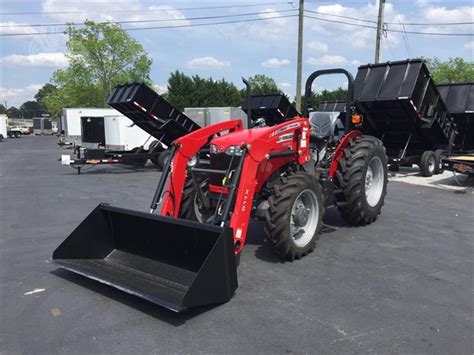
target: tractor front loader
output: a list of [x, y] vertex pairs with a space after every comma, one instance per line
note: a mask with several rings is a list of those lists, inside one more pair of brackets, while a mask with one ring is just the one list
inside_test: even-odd
[[[373, 222], [380, 213], [386, 192], [387, 178], [385, 150], [379, 140], [362, 134], [363, 123], [357, 118], [355, 127], [351, 120], [352, 107], [347, 107], [346, 133], [337, 146], [331, 146], [329, 138], [313, 134], [308, 118], [297, 117], [252, 117], [249, 98], [248, 129], [244, 130], [241, 119], [222, 122], [196, 130], [174, 141], [151, 204], [149, 214], [100, 204], [53, 253], [53, 260], [62, 267], [156, 303], [177, 312], [196, 306], [225, 302], [232, 297], [237, 287], [236, 257], [243, 251], [250, 218], [265, 220], [265, 238], [269, 247], [282, 259], [292, 261], [310, 253], [315, 247], [321, 227], [325, 207], [335, 204], [350, 224], [363, 225]], [[345, 74], [349, 80], [348, 102], [352, 102], [352, 76], [343, 69], [314, 72], [306, 83], [306, 98], [310, 97], [311, 86], [314, 80], [321, 75], [337, 73]], [[309, 99], [304, 114], [308, 116]], [[153, 214], [159, 208], [160, 214]]]

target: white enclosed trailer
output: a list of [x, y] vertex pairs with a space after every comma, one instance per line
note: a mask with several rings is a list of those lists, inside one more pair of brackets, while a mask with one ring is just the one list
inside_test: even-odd
[[247, 116], [245, 112], [239, 107], [198, 107], [196, 108], [185, 108], [184, 112], [186, 116], [187, 116], [202, 127], [224, 121], [241, 118], [244, 123], [244, 127], [246, 128], [247, 122]]
[[7, 115], [3, 114], [0, 114], [0, 141], [7, 137], [7, 131], [8, 119]]
[[81, 117], [101, 117], [115, 115], [119, 115], [120, 113], [114, 109], [108, 108], [64, 108], [63, 112], [58, 129], [60, 134], [64, 135], [67, 141], [74, 141], [80, 144], [81, 136]]

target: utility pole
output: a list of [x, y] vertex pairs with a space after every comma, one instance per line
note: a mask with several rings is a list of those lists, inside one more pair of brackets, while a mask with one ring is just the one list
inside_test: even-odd
[[379, 9], [378, 16], [377, 29], [376, 38], [375, 59], [375, 63], [379, 63], [380, 61], [381, 49], [381, 42], [383, 31], [383, 24], [384, 10], [385, 0], [379, 0]]
[[297, 60], [297, 66], [296, 89], [296, 109], [301, 113], [301, 97], [302, 75], [302, 65], [303, 43], [303, 31], [304, 9], [304, 0], [299, 0], [299, 14], [298, 33], [298, 37]]

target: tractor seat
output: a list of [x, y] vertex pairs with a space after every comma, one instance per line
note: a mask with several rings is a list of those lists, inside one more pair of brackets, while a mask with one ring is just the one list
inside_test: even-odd
[[310, 135], [310, 142], [314, 143], [315, 141], [320, 140], [326, 139], [330, 137], [334, 134], [337, 117], [340, 113], [330, 112], [312, 112], [310, 115], [310, 124], [312, 128]]

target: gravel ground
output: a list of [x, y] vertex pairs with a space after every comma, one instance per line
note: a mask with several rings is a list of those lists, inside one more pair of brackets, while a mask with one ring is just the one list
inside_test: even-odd
[[227, 304], [197, 309], [178, 315], [120, 291], [59, 269], [50, 260], [52, 252], [99, 202], [146, 211], [159, 176], [153, 168], [136, 170], [114, 167], [96, 168], [80, 176], [57, 161], [60, 154], [54, 137], [32, 137], [0, 142], [0, 353], [4, 354], [187, 353], [402, 353], [473, 354], [473, 316], [474, 196], [469, 193], [403, 183], [392, 180], [381, 216], [377, 222], [364, 228], [351, 228], [342, 221], [335, 209], [328, 209], [325, 218], [326, 223], [335, 226], [336, 230], [322, 234], [315, 251], [301, 260], [291, 263], [281, 263], [263, 243], [261, 223], [252, 223], [238, 271], [239, 286], [234, 297]]

